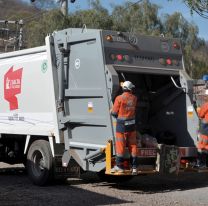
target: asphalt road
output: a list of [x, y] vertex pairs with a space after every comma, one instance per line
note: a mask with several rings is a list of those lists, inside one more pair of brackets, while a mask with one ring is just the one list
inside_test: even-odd
[[8, 166], [4, 164], [0, 164], [0, 206], [60, 206], [75, 205], [84, 206], [113, 205], [160, 206], [208, 206], [208, 174], [203, 173], [181, 174], [177, 177], [161, 177], [157, 175], [135, 177], [130, 181], [123, 183], [107, 183], [109, 182], [99, 180], [96, 174], [88, 173], [83, 175], [81, 179], [68, 179], [66, 183], [57, 183], [44, 187], [34, 186], [28, 179], [21, 165], [14, 166], [17, 168], [8, 168]]

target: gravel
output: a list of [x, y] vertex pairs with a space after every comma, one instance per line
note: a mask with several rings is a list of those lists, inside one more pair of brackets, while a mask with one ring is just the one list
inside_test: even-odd
[[208, 205], [208, 182], [207, 180], [208, 174], [204, 173], [183, 173], [176, 177], [166, 176], [165, 178], [158, 175], [152, 175], [135, 177], [131, 180], [127, 182], [111, 183], [99, 180], [96, 174], [91, 173], [87, 173], [82, 176], [82, 179], [69, 179], [64, 183], [54, 183], [48, 186], [40, 187], [33, 185], [28, 179], [22, 165], [9, 166], [5, 164], [0, 163], [0, 206], [52, 206], [73, 205], [96, 206], [100, 205], [147, 206], [197, 206], [195, 205], [203, 206]]

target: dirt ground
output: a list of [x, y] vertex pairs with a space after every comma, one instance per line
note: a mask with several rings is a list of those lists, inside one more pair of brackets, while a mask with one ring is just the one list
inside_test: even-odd
[[161, 177], [157, 175], [135, 177], [130, 181], [123, 183], [110, 183], [99, 180], [96, 174], [89, 173], [82, 176], [82, 179], [68, 179], [66, 183], [55, 183], [46, 187], [42, 187], [34, 186], [28, 179], [21, 164], [10, 167], [8, 165], [0, 163], [0, 206], [60, 206], [73, 205], [86, 206], [111, 205], [160, 206], [203, 206], [208, 205], [208, 174], [202, 173], [182, 174], [177, 177]]

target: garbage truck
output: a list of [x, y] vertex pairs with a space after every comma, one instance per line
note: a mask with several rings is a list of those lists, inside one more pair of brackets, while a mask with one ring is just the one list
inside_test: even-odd
[[204, 86], [205, 82], [191, 79], [185, 71], [184, 62], [180, 40], [175, 38], [171, 39], [163, 36], [158, 37], [138, 35], [132, 33], [82, 28], [71, 28], [60, 31], [56, 31], [45, 38], [45, 46], [0, 54], [0, 161], [12, 164], [23, 163], [27, 169], [28, 176], [35, 185], [43, 185], [56, 178], [65, 178], [77, 176], [82, 172], [90, 171], [110, 177], [131, 177], [128, 149], [125, 155], [125, 169], [123, 174], [111, 173], [111, 169], [115, 164], [115, 137], [116, 119], [110, 115], [110, 110], [117, 95], [122, 94], [120, 84], [126, 80], [131, 81], [135, 86], [134, 94], [138, 97], [138, 102], [136, 118], [136, 123], [138, 146], [138, 175], [154, 173], [166, 174], [192, 170], [197, 156], [196, 142], [199, 121], [196, 111], [196, 105], [197, 99], [193, 89], [195, 85]]

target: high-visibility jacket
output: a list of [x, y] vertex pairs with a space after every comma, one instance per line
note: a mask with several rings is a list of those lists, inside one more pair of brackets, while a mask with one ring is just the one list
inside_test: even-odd
[[137, 102], [137, 97], [130, 92], [124, 92], [123, 94], [116, 97], [112, 110], [111, 114], [117, 118], [117, 121], [116, 132], [125, 132], [134, 131], [135, 129], [135, 121]]
[[201, 107], [199, 111], [198, 109], [198, 115], [201, 119], [200, 127], [199, 131], [198, 142], [197, 148], [204, 150], [202, 149], [208, 150], [208, 103], [204, 103]]
[[208, 123], [208, 102], [206, 103], [204, 103], [200, 108], [198, 112], [198, 116], [202, 119]]

